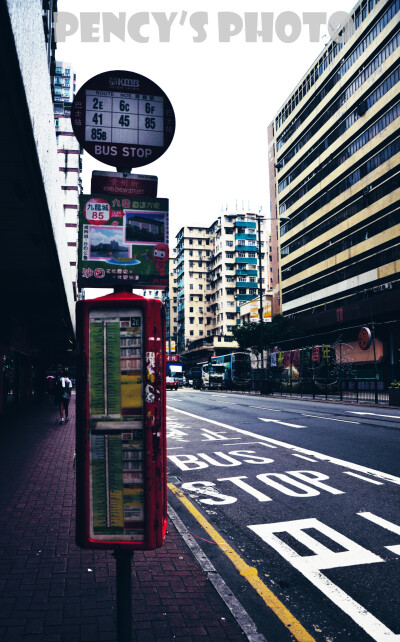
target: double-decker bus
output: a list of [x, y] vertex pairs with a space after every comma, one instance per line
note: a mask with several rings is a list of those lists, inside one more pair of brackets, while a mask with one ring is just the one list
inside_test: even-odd
[[224, 388], [248, 388], [251, 384], [251, 361], [249, 353], [239, 352], [213, 357], [211, 358], [212, 364], [224, 365]]

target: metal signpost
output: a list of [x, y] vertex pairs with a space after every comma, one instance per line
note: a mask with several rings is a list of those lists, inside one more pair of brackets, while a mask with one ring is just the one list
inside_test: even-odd
[[132, 633], [132, 597], [131, 562], [134, 550], [150, 550], [163, 546], [166, 530], [166, 469], [165, 310], [161, 302], [132, 294], [132, 288], [160, 288], [168, 286], [168, 199], [157, 198], [157, 176], [130, 175], [131, 168], [145, 166], [158, 159], [170, 146], [175, 130], [175, 116], [169, 99], [159, 86], [147, 78], [130, 71], [119, 70], [101, 73], [85, 83], [75, 97], [71, 111], [72, 128], [81, 146], [96, 159], [116, 168], [117, 172], [92, 172], [92, 194], [80, 196], [78, 259], [78, 282], [81, 287], [114, 287], [114, 294], [96, 299], [77, 302], [78, 359], [77, 414], [77, 544], [84, 548], [112, 549], [116, 558], [118, 642], [130, 642]]

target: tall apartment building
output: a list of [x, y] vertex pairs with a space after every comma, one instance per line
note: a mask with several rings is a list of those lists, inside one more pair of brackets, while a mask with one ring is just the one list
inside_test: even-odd
[[75, 300], [77, 296], [77, 246], [78, 224], [79, 196], [81, 189], [81, 151], [80, 146], [73, 132], [70, 118], [72, 102], [76, 92], [76, 76], [70, 64], [66, 62], [56, 61], [52, 87], [54, 106], [54, 115], [59, 163], [66, 235], [69, 253], [69, 257]]
[[[242, 303], [254, 299], [259, 293], [259, 280], [261, 276], [263, 292], [269, 290], [273, 284], [270, 263], [270, 235], [266, 220], [253, 214], [234, 214], [223, 214], [209, 227], [182, 227], [177, 236], [176, 275], [178, 320], [176, 338], [179, 352], [222, 353], [237, 348], [237, 343], [233, 340], [232, 329], [241, 322], [240, 307]], [[259, 255], [261, 259], [261, 273], [259, 269]]]
[[205, 303], [207, 267], [211, 253], [210, 240], [207, 227], [190, 227], [184, 226], [177, 235], [176, 259], [177, 315], [177, 328], [176, 341], [179, 355], [189, 348], [190, 341], [205, 337], [206, 313]]
[[399, 95], [400, 65], [400, 0], [360, 0], [353, 9], [354, 31], [345, 44], [329, 43], [279, 110], [269, 128], [272, 211], [290, 219], [280, 229], [281, 306], [283, 314], [296, 316], [296, 327], [325, 329], [337, 327], [338, 322], [350, 326], [378, 321], [382, 323], [380, 333], [393, 347], [394, 335], [392, 331], [385, 334], [384, 322], [398, 320], [400, 310], [400, 145], [399, 126], [400, 106]]
[[178, 291], [177, 284], [177, 272], [176, 265], [177, 267], [176, 248], [170, 253], [169, 264], [169, 285], [167, 295], [165, 300], [166, 308], [166, 338], [169, 352], [177, 352], [177, 345], [176, 340], [178, 328], [178, 312], [177, 295]]

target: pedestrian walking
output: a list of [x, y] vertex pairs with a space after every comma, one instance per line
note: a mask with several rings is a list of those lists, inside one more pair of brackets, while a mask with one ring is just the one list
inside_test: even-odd
[[69, 421], [68, 410], [72, 387], [72, 383], [68, 376], [68, 372], [64, 371], [63, 375], [58, 378], [56, 386], [56, 403], [58, 403], [60, 416], [60, 424], [66, 423]]

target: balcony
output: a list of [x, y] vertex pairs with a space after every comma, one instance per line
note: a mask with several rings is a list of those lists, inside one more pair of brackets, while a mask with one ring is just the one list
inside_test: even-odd
[[256, 265], [257, 263], [257, 258], [250, 258], [240, 257], [236, 257], [235, 259], [235, 263], [238, 263]]
[[251, 270], [239, 269], [235, 271], [236, 276], [256, 276], [258, 275], [258, 271], [256, 270]]
[[244, 251], [257, 252], [257, 245], [236, 245], [235, 247], [235, 251]]
[[256, 222], [252, 221], [235, 221], [235, 227], [240, 228], [256, 229]]
[[236, 295], [236, 300], [239, 301], [250, 301], [254, 299], [256, 295], [254, 294], [241, 294], [241, 293]]
[[235, 235], [235, 240], [257, 240], [256, 238], [256, 234], [238, 233], [236, 234]]
[[248, 282], [237, 282], [236, 284], [236, 288], [245, 288], [245, 289], [253, 285]]

